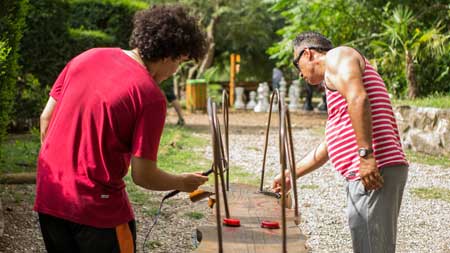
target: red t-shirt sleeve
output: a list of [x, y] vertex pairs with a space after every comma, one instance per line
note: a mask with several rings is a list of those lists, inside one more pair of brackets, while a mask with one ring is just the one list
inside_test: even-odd
[[58, 101], [62, 92], [63, 86], [66, 76], [69, 65], [68, 63], [59, 75], [52, 88], [49, 95], [55, 99], [57, 101]]
[[153, 161], [157, 161], [157, 154], [161, 136], [164, 127], [166, 110], [166, 104], [165, 100], [160, 100], [160, 101], [152, 103], [144, 107], [136, 122], [134, 135], [133, 136], [132, 147], [131, 151], [132, 155], [138, 157], [148, 159]]

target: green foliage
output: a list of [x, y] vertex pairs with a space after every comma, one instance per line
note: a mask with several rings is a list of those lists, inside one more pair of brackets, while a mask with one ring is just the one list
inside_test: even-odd
[[449, 69], [450, 49], [448, 42], [450, 15], [450, 5], [440, 0], [395, 0], [386, 2], [382, 0], [361, 1], [353, 0], [280, 0], [275, 2], [271, 10], [276, 14], [278, 13], [285, 18], [286, 25], [277, 32], [283, 37], [279, 42], [273, 45], [268, 51], [272, 58], [277, 60], [277, 66], [289, 66], [292, 56], [292, 49], [291, 42], [299, 32], [314, 30], [320, 32], [331, 39], [335, 46], [342, 45], [348, 45], [358, 48], [368, 59], [374, 59], [374, 63], [383, 77], [390, 92], [400, 97], [406, 93], [406, 87], [409, 82], [407, 73], [405, 51], [409, 51], [413, 55], [412, 62], [416, 68], [410, 68], [409, 77], [412, 81], [414, 77], [418, 84], [418, 95], [425, 96], [436, 91], [445, 93], [450, 91], [450, 81]]
[[20, 63], [23, 68], [23, 73], [32, 73], [39, 81], [43, 85], [51, 85], [54, 81], [69, 59], [72, 57], [68, 41], [69, 37], [67, 18], [69, 14], [68, 10], [69, 6], [66, 0], [40, 0], [30, 2], [30, 9], [26, 19], [26, 27], [21, 45], [21, 56]]
[[[229, 65], [230, 53], [239, 53], [241, 56], [240, 71], [237, 76], [238, 80], [248, 81], [257, 80], [269, 80], [272, 75], [272, 69], [275, 63], [269, 59], [266, 50], [279, 38], [275, 31], [279, 29], [283, 24], [280, 15], [274, 15], [268, 11], [270, 6], [267, 2], [256, 0], [248, 0], [234, 3], [232, 1], [227, 4], [230, 10], [227, 14], [222, 16], [217, 26], [215, 39], [216, 45], [216, 56], [215, 65], [220, 67], [222, 72], [228, 72]], [[225, 75], [226, 79], [229, 76]], [[215, 78], [213, 80], [220, 80]]]
[[114, 45], [124, 48], [128, 48], [128, 43], [132, 28], [132, 19], [136, 11], [144, 9], [148, 7], [148, 4], [142, 1], [134, 0], [70, 0], [70, 26], [74, 28], [81, 28], [89, 30], [97, 30], [101, 31], [115, 39]]
[[446, 109], [450, 109], [450, 97], [449, 93], [436, 93], [436, 94], [412, 100], [410, 99], [396, 99], [392, 102], [396, 105], [407, 105], [421, 107], [432, 107]]
[[109, 47], [114, 45], [115, 38], [114, 37], [103, 32], [102, 31], [94, 30], [74, 29], [69, 29], [70, 39], [70, 46], [72, 55], [77, 55], [89, 49], [96, 47]]
[[219, 84], [210, 83], [207, 87], [207, 91], [208, 97], [212, 99], [212, 101], [216, 103], [219, 108], [222, 104], [222, 86]]
[[[379, 9], [371, 9], [372, 3], [369, 1], [347, 0], [325, 0], [321, 1], [299, 0], [280, 0], [272, 8], [272, 13], [279, 13], [286, 19], [286, 25], [281, 29], [276, 32], [282, 36], [282, 40], [271, 47], [268, 51], [272, 58], [277, 60], [279, 66], [289, 66], [292, 59], [292, 50], [291, 41], [300, 33], [306, 31], [316, 31], [322, 33], [332, 41], [335, 46], [347, 44], [356, 47], [364, 52], [367, 47], [367, 42], [364, 38], [368, 37], [372, 31], [368, 31], [366, 28], [371, 27], [376, 29], [374, 17], [379, 14]], [[366, 24], [363, 26], [359, 24]]]
[[12, 123], [12, 128], [16, 131], [20, 131], [29, 130], [33, 127], [38, 125], [39, 116], [46, 103], [48, 98], [48, 94], [50, 90], [50, 86], [42, 86], [37, 78], [31, 74], [26, 74], [17, 81], [17, 86], [15, 98], [15, 104]]
[[0, 82], [1, 86], [0, 91], [0, 142], [2, 141], [5, 135], [7, 127], [10, 121], [10, 113], [13, 108], [15, 88], [16, 81], [19, 69], [18, 61], [19, 53], [19, 44], [22, 37], [22, 32], [24, 25], [24, 19], [26, 14], [28, 2], [27, 0], [16, 0], [18, 1], [1, 0], [0, 17]]
[[[128, 41], [129, 33], [131, 33], [131, 19], [135, 10], [144, 8], [147, 4], [136, 1], [95, 1], [41, 0], [39, 1], [31, 1], [29, 13], [26, 18], [27, 25], [21, 45], [21, 55], [20, 62], [23, 67], [22, 76], [19, 80], [19, 87], [16, 99], [18, 106], [14, 115], [14, 130], [22, 130], [28, 127], [37, 125], [37, 119], [48, 97], [48, 89], [53, 83], [60, 72], [69, 60], [84, 51], [94, 47], [104, 47], [117, 46], [120, 41]], [[79, 21], [76, 28], [69, 27], [75, 21]]]
[[[450, 52], [447, 45], [450, 35], [445, 33], [445, 26], [439, 23], [424, 27], [410, 9], [404, 6], [399, 6], [392, 10], [389, 4], [384, 9], [384, 15], [383, 30], [379, 35], [379, 39], [371, 42], [375, 52], [378, 56], [376, 59], [379, 66], [381, 74], [387, 79], [387, 83], [395, 84], [389, 88], [397, 96], [403, 95], [406, 89], [404, 84], [408, 83], [408, 89], [413, 88], [414, 81], [418, 79], [415, 66], [427, 59], [434, 60]], [[438, 70], [426, 70], [418, 73], [420, 74], [431, 72], [430, 74], [438, 74], [438, 79], [443, 79], [446, 75], [448, 78], [448, 65], [438, 66], [435, 65]], [[434, 81], [418, 78], [422, 82], [421, 94], [425, 95], [429, 93], [440, 86], [430, 88], [429, 83]], [[449, 91], [450, 85], [447, 81], [446, 85]], [[384, 73], [391, 73], [391, 75], [384, 75]], [[411, 97], [411, 90], [409, 90], [409, 94]], [[430, 79], [429, 75], [426, 79]]]

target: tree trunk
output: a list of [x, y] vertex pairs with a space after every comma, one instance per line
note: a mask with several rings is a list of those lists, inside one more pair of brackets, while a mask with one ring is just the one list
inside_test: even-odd
[[215, 44], [214, 39], [214, 31], [216, 23], [219, 17], [220, 16], [213, 16], [207, 28], [207, 36], [208, 48], [207, 52], [200, 65], [200, 67], [197, 73], [197, 78], [201, 76], [212, 64], [214, 57]]
[[[188, 78], [189, 79], [196, 78], [200, 78], [203, 74], [212, 64], [214, 57], [215, 46], [214, 37], [214, 30], [220, 16], [220, 15], [216, 13], [214, 14], [213, 14], [211, 19], [206, 30], [206, 34], [207, 38], [206, 38], [208, 46], [207, 52], [204, 58], [198, 63], [189, 69]], [[219, 6], [216, 6], [216, 11], [218, 11]]]
[[418, 93], [417, 81], [416, 80], [414, 68], [414, 64], [412, 56], [410, 52], [406, 50], [406, 74], [407, 82], [408, 94], [408, 98], [413, 99], [417, 97]]

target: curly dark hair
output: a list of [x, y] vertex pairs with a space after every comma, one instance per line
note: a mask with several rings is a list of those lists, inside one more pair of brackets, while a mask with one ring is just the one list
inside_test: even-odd
[[161, 59], [168, 58], [176, 59], [182, 56], [187, 56], [191, 59], [197, 60], [202, 59], [206, 52], [207, 44], [204, 33], [200, 27], [197, 18], [191, 16], [186, 8], [180, 5], [154, 5], [148, 9], [137, 12], [134, 17], [134, 26], [129, 45], [133, 48], [138, 48], [142, 58], [147, 61], [153, 62]]

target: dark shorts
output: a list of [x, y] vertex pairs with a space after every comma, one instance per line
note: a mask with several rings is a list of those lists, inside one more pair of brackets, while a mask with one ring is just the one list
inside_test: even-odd
[[55, 253], [57, 252], [72, 253], [136, 253], [136, 228], [134, 220], [118, 226], [114, 228], [96, 228], [89, 226], [75, 223], [48, 215], [39, 213], [39, 221], [46, 249], [48, 253]]
[[170, 103], [177, 99], [177, 98], [173, 92], [174, 91], [170, 92], [166, 92], [165, 90], [165, 95], [167, 99], [168, 102]]

